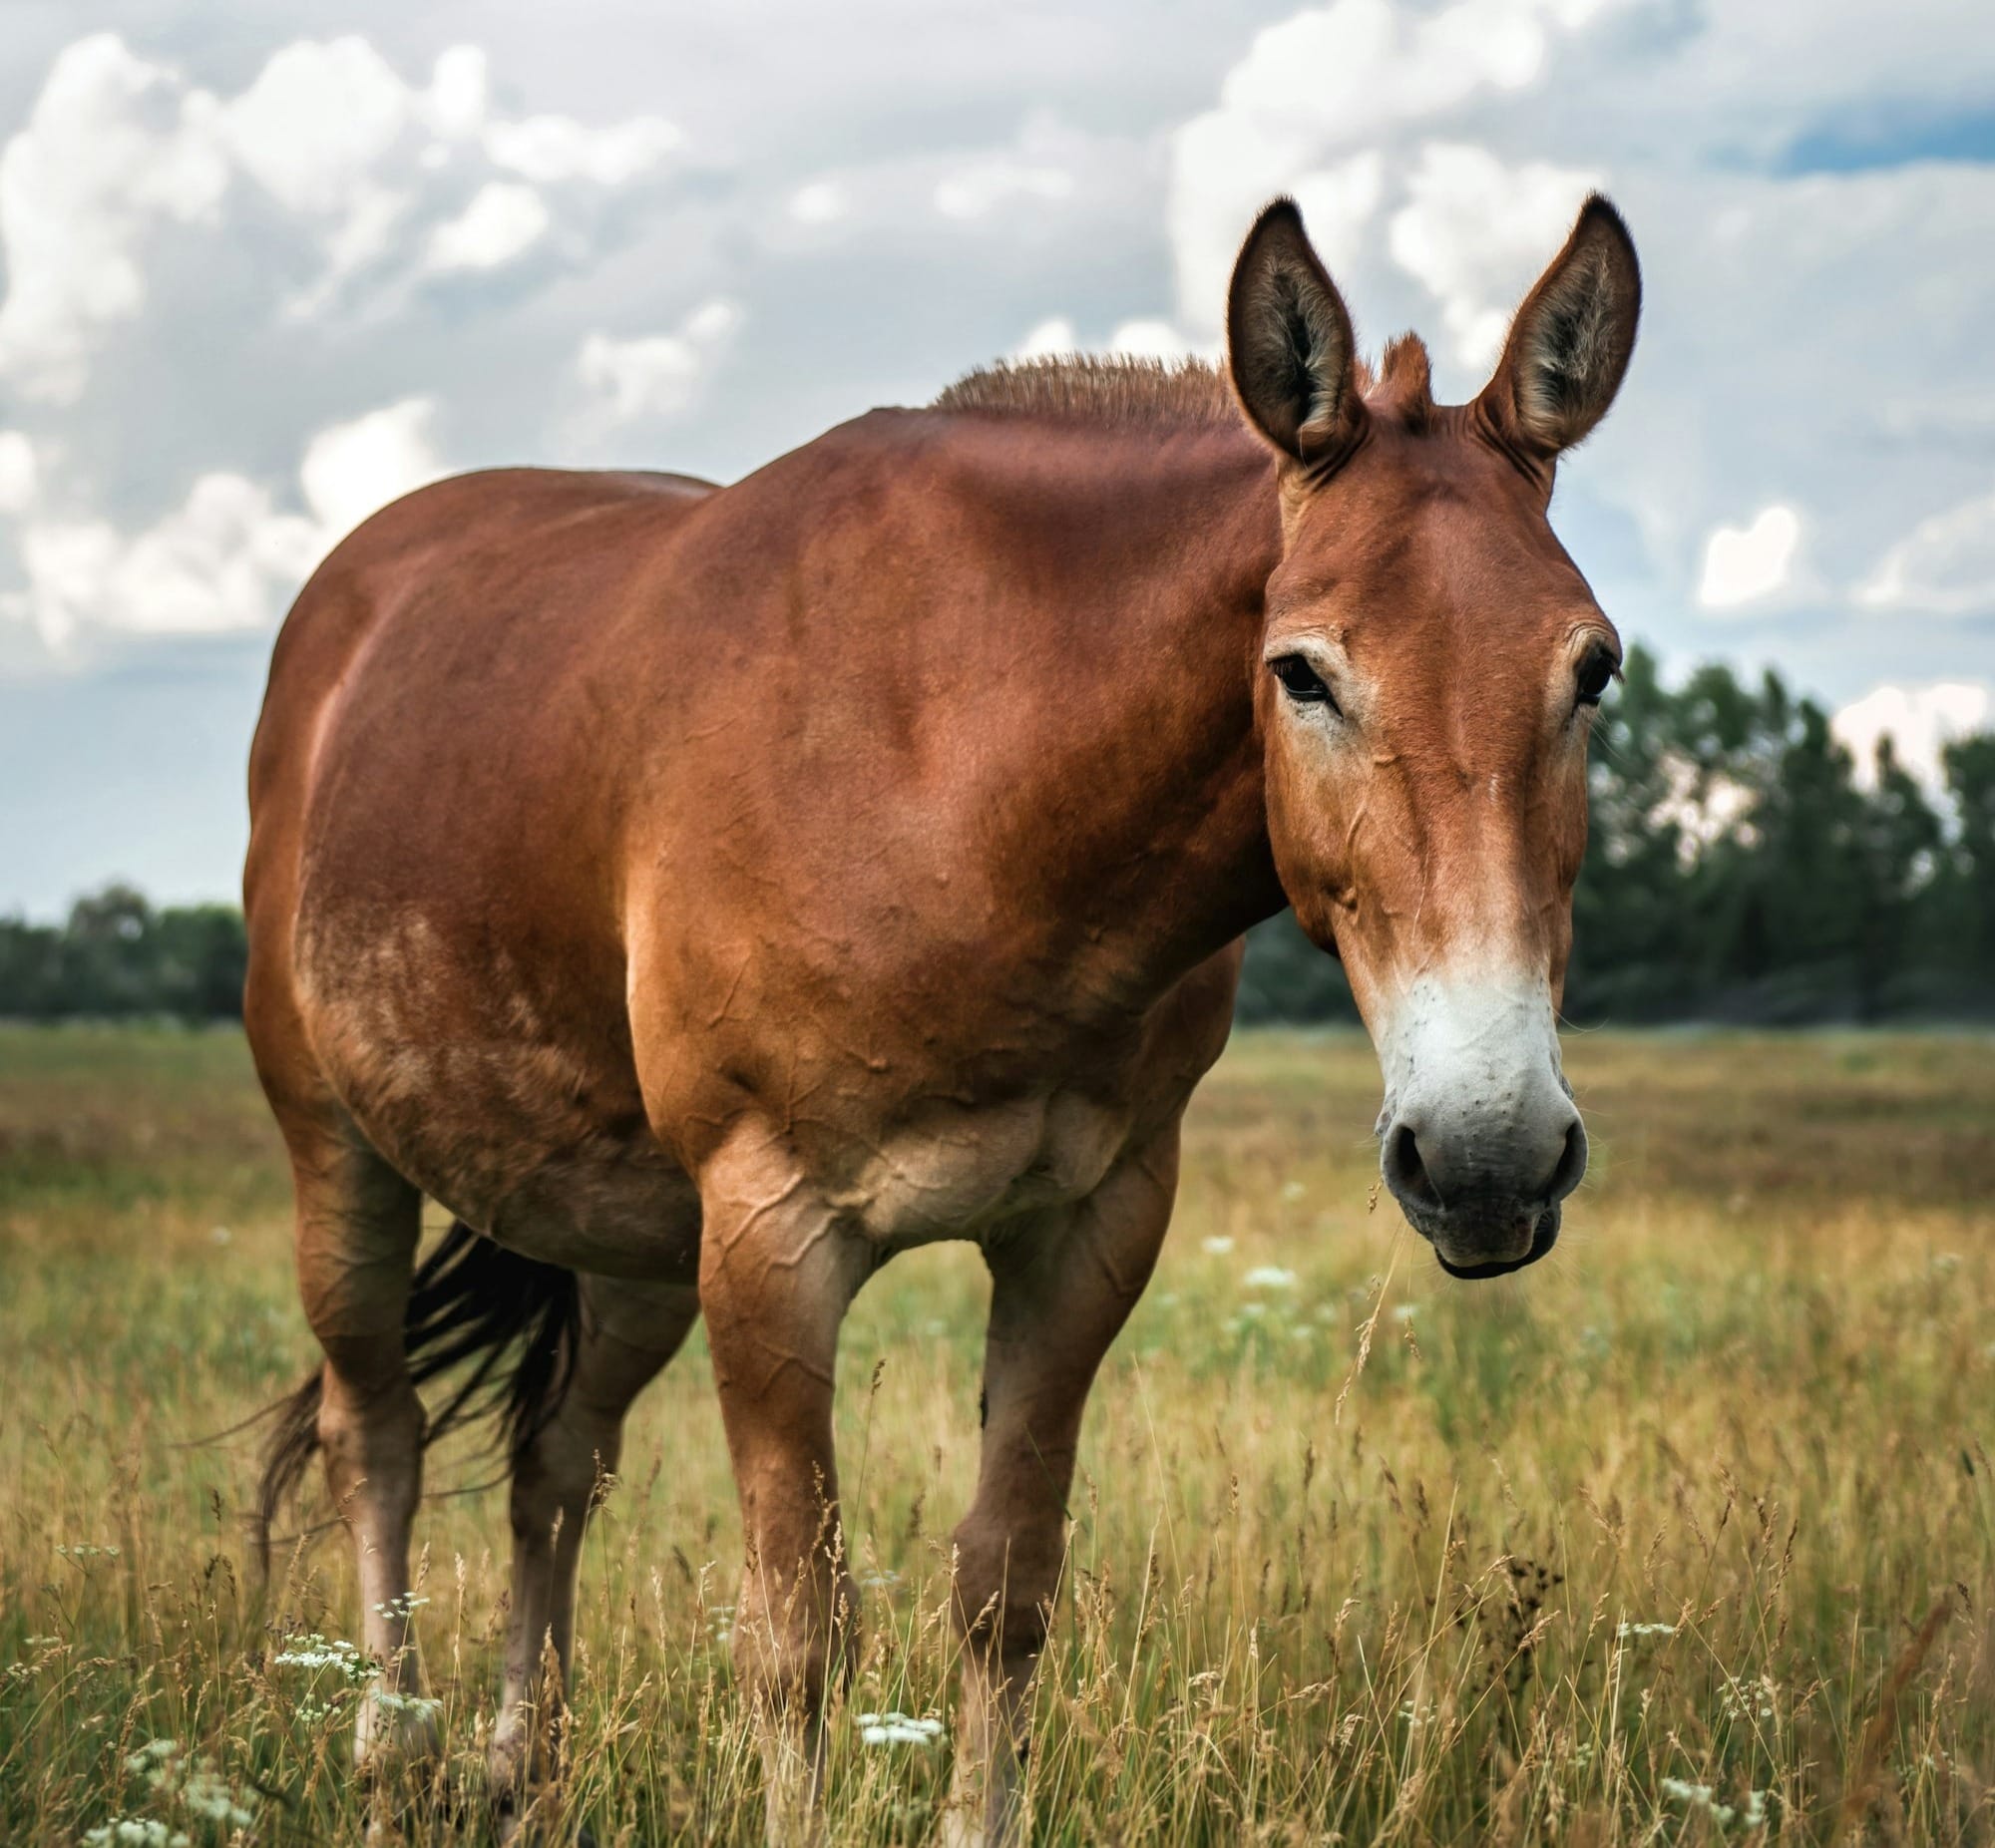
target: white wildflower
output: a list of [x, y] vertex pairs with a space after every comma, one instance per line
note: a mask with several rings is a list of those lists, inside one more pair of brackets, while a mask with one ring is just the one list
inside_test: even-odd
[[1209, 1255], [1224, 1256], [1232, 1253], [1235, 1248], [1236, 1241], [1230, 1236], [1213, 1236], [1205, 1238], [1202, 1242], [1202, 1250]]
[[[1735, 1807], [1718, 1801], [1713, 1786], [1665, 1776], [1659, 1786], [1664, 1795], [1693, 1809], [1701, 1809], [1721, 1828], [1729, 1826], [1739, 1816]], [[1758, 1819], [1764, 1821], [1764, 1793], [1752, 1793], [1760, 1798]], [[1752, 1815], [1755, 1806], [1749, 1798], [1748, 1813]], [[1758, 1821], [1749, 1821], [1748, 1826], [1758, 1826]]]
[[1293, 1289], [1297, 1282], [1296, 1272], [1277, 1266], [1265, 1265], [1255, 1267], [1247, 1272], [1243, 1280], [1244, 1287], [1251, 1290], [1287, 1291]]
[[941, 1719], [932, 1717], [916, 1717], [897, 1711], [883, 1713], [871, 1712], [856, 1715], [855, 1720], [862, 1742], [870, 1746], [904, 1743], [931, 1746], [943, 1735], [944, 1725]]
[[166, 1824], [157, 1820], [121, 1817], [86, 1832], [81, 1839], [85, 1848], [191, 1848], [191, 1839], [185, 1831], [170, 1831]]
[[391, 1715], [424, 1718], [439, 1712], [443, 1703], [438, 1697], [401, 1693], [386, 1689], [375, 1689], [372, 1696], [377, 1709]]

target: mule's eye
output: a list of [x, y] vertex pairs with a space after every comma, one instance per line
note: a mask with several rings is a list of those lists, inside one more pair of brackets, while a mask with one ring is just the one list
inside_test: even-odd
[[1300, 704], [1322, 704], [1336, 711], [1336, 703], [1328, 685], [1301, 654], [1291, 654], [1275, 658], [1270, 664], [1272, 671], [1292, 700]]
[[1590, 651], [1579, 667], [1577, 677], [1577, 695], [1580, 705], [1597, 706], [1618, 670], [1618, 665], [1612, 654], [1602, 647]]

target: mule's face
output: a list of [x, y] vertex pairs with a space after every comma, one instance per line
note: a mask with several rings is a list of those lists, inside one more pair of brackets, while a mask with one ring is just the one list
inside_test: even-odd
[[1269, 832], [1281, 881], [1307, 932], [1342, 957], [1383, 1066], [1382, 1173], [1408, 1218], [1455, 1275], [1492, 1276], [1535, 1261], [1557, 1238], [1561, 1202], [1585, 1172], [1585, 1132], [1561, 1074], [1554, 1020], [1571, 938], [1571, 896], [1585, 844], [1587, 742], [1593, 710], [1620, 662], [1620, 642], [1545, 521], [1552, 457], [1599, 418], [1628, 358], [1638, 282], [1618, 217], [1591, 204], [1565, 253], [1525, 306], [1495, 382], [1472, 407], [1433, 408], [1417, 343], [1396, 345], [1376, 386], [1349, 363], [1348, 321], [1293, 219], [1264, 213], [1236, 275], [1232, 336], [1234, 376], [1249, 416], [1290, 458], [1281, 473], [1286, 556], [1268, 586], [1259, 710], [1266, 755]]

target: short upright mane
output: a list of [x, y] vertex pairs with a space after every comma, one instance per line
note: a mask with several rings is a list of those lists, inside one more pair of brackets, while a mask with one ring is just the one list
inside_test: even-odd
[[[1051, 421], [1137, 428], [1238, 424], [1241, 413], [1224, 371], [1203, 359], [1168, 361], [1117, 356], [1069, 355], [977, 367], [943, 389], [931, 407], [946, 412], [1024, 416]], [[1359, 388], [1377, 413], [1390, 414], [1415, 430], [1427, 427], [1434, 413], [1427, 351], [1417, 336], [1407, 333], [1390, 342], [1376, 367], [1358, 361]]]
[[1153, 359], [1073, 355], [978, 367], [944, 389], [933, 402], [934, 409], [951, 412], [1019, 415], [1055, 421], [1134, 427], [1236, 424], [1240, 415], [1224, 375], [1202, 359], [1170, 363]]

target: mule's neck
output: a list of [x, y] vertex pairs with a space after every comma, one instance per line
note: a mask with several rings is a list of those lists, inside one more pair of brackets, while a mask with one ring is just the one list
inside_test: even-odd
[[1005, 806], [1041, 837], [1020, 850], [1042, 915], [1064, 921], [1077, 975], [1111, 1005], [1140, 1007], [1287, 902], [1276, 877], [1267, 832], [1262, 745], [1255, 712], [1266, 582], [1280, 559], [1280, 522], [1272, 463], [1245, 430], [1051, 430], [1020, 419], [1014, 448], [998, 453], [1010, 490], [997, 505], [1017, 507], [1021, 578], [1032, 585], [1033, 619], [1062, 645], [1022, 649], [1020, 658], [1044, 681], [1031, 705], [1058, 718], [1030, 778]]

